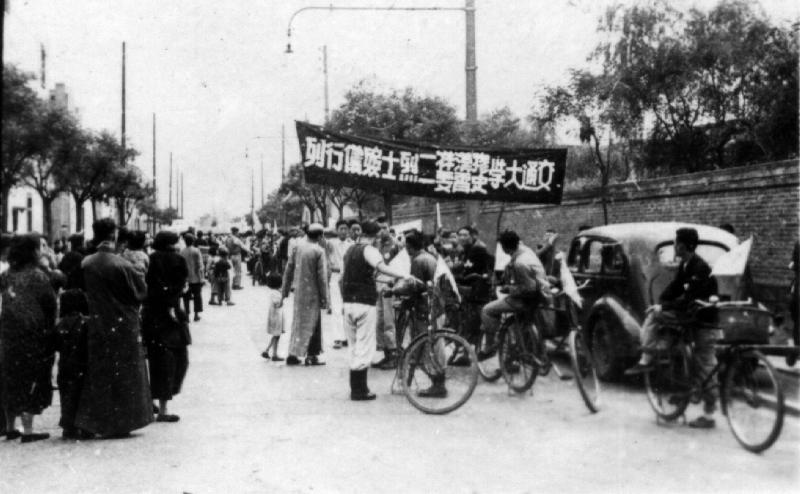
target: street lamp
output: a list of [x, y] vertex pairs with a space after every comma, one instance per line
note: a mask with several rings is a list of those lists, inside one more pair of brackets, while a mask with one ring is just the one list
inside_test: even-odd
[[286, 54], [293, 53], [291, 41], [292, 37], [292, 23], [295, 17], [302, 12], [313, 10], [342, 11], [463, 11], [466, 15], [466, 59], [465, 63], [466, 81], [466, 120], [472, 123], [477, 122], [477, 96], [476, 73], [477, 69], [475, 51], [475, 0], [465, 0], [465, 7], [440, 7], [436, 6], [422, 7], [399, 7], [345, 6], [337, 7], [332, 5], [326, 6], [309, 6], [301, 8], [295, 11], [290, 18], [287, 30], [287, 41]]

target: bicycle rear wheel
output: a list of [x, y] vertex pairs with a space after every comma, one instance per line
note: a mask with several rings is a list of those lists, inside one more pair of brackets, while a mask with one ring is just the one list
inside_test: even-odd
[[[413, 342], [404, 355], [401, 372], [403, 389], [406, 397], [412, 405], [423, 412], [431, 414], [446, 414], [460, 407], [469, 399], [477, 385], [478, 373], [477, 358], [474, 350], [465, 339], [453, 333], [438, 331], [430, 335], [421, 337]], [[466, 355], [469, 360], [468, 364], [448, 365], [454, 355]]]
[[534, 352], [538, 345], [538, 337], [533, 329], [514, 320], [510, 320], [500, 329], [500, 346], [498, 354], [499, 365], [503, 376], [510, 389], [517, 393], [523, 393], [532, 387], [539, 372], [539, 366]]
[[748, 351], [733, 358], [726, 370], [722, 390], [722, 406], [732, 432], [740, 444], [749, 451], [758, 453], [767, 449], [776, 441], [781, 432], [785, 410], [784, 396], [773, 367], [763, 354], [757, 351]]
[[692, 387], [692, 380], [690, 372], [688, 351], [685, 346], [679, 345], [663, 351], [658, 351], [654, 356], [654, 369], [644, 375], [648, 400], [655, 413], [662, 419], [669, 421], [675, 420], [683, 414], [689, 403]]
[[572, 368], [578, 388], [582, 398], [588, 409], [593, 413], [599, 412], [600, 404], [601, 387], [594, 364], [592, 355], [581, 332], [574, 330], [570, 332], [569, 338], [570, 358]]

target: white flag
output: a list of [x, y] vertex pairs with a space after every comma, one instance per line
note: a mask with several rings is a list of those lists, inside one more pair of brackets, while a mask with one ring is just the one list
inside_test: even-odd
[[461, 299], [460, 294], [458, 290], [458, 287], [452, 274], [443, 257], [439, 255], [437, 258], [437, 263], [434, 275], [434, 283], [438, 285], [440, 277], [445, 276], [450, 284], [450, 285], [458, 300], [460, 303]]
[[711, 274], [713, 276], [743, 276], [753, 241], [752, 236], [750, 238], [719, 257], [714, 264]]
[[560, 252], [555, 257], [555, 259], [559, 260], [560, 268], [559, 277], [561, 281], [563, 292], [572, 299], [580, 309], [582, 306], [582, 298], [579, 293], [577, 285], [567, 265], [564, 253]]

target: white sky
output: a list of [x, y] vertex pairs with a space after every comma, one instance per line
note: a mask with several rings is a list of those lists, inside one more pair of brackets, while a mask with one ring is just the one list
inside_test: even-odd
[[[157, 151], [159, 199], [166, 206], [170, 151], [185, 177], [185, 216], [191, 219], [208, 212], [239, 214], [249, 210], [251, 167], [256, 175], [256, 207], [260, 206], [259, 157], [264, 156], [265, 194], [276, 187], [280, 178], [281, 124], [285, 124], [287, 166], [299, 158], [293, 123], [296, 118], [321, 124], [324, 116], [322, 46], [328, 45], [330, 108], [342, 103], [344, 93], [360, 79], [372, 80], [378, 88], [392, 89], [413, 86], [419, 93], [445, 97], [464, 114], [465, 21], [463, 12], [349, 12], [305, 11], [293, 20], [293, 55], [285, 54], [287, 24], [292, 13], [303, 6], [330, 4], [331, 0], [238, 0], [234, 1], [204, 0], [6, 0], [11, 5], [5, 21], [4, 60], [39, 75], [41, 43], [47, 51], [47, 86], [65, 82], [73, 105], [79, 109], [83, 125], [94, 130], [107, 129], [119, 135], [121, 103], [121, 42], [127, 44], [127, 142], [142, 153], [136, 161], [148, 179], [152, 176], [152, 114], [157, 113]], [[568, 68], [580, 66], [598, 40], [595, 31], [598, 16], [611, 0], [476, 0], [478, 108], [480, 114], [507, 104], [520, 118], [528, 114], [539, 88], [564, 81]], [[346, 0], [331, 2], [336, 6], [464, 6], [463, 0]], [[793, 0], [761, 0], [766, 13], [779, 22], [798, 18], [798, 7]], [[694, 1], [673, 1], [677, 8], [714, 5], [712, 0]]]

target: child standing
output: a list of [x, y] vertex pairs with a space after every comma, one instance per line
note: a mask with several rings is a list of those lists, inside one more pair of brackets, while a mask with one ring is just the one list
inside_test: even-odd
[[228, 305], [236, 305], [230, 300], [231, 296], [231, 289], [229, 273], [232, 266], [228, 260], [228, 254], [227, 249], [220, 247], [218, 251], [219, 255], [219, 259], [215, 264], [213, 272], [217, 289], [216, 291], [219, 298], [219, 305], [222, 305], [223, 300]]
[[268, 304], [270, 308], [267, 325], [267, 332], [271, 337], [270, 341], [265, 351], [261, 354], [263, 358], [270, 359], [269, 353], [271, 348], [273, 351], [271, 361], [283, 361], [283, 358], [278, 357], [277, 352], [280, 335], [284, 332], [283, 327], [283, 315], [281, 306], [282, 298], [280, 291], [282, 284], [282, 279], [279, 274], [271, 273], [266, 277], [266, 282], [268, 289]]
[[82, 290], [70, 289], [61, 294], [60, 301], [60, 320], [56, 326], [57, 346], [59, 354], [57, 382], [60, 396], [61, 410], [61, 417], [59, 423], [63, 430], [63, 439], [82, 439], [92, 435], [82, 431], [75, 426], [75, 418], [77, 411], [79, 399], [82, 392], [87, 358], [87, 339], [88, 302]]

